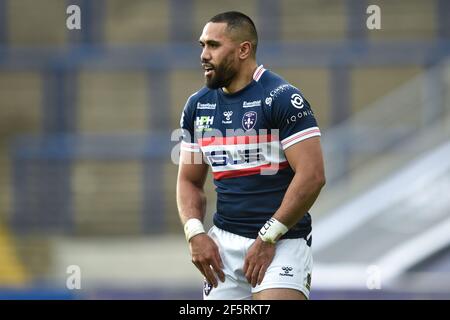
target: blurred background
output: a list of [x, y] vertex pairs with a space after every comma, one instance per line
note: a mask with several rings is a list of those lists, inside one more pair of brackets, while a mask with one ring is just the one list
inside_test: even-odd
[[[278, 73], [303, 91], [313, 108], [321, 128], [328, 183], [312, 209], [314, 266], [311, 299], [450, 299], [450, 0], [335, 0], [228, 0], [223, 3], [204, 0], [0, 0], [0, 298], [81, 299], [202, 299], [202, 278], [193, 265], [178, 217], [175, 196], [177, 166], [171, 162], [172, 147], [171, 132], [178, 127], [181, 111], [188, 96], [204, 85], [199, 61], [200, 49], [197, 40], [206, 21], [220, 11], [239, 10], [254, 18], [259, 34], [258, 62]], [[66, 28], [67, 6], [74, 4], [81, 8], [81, 31]], [[368, 6], [375, 4], [381, 9], [381, 30], [367, 29]], [[211, 177], [207, 178], [208, 214], [206, 224], [210, 227], [216, 201]], [[78, 266], [81, 273], [80, 290], [66, 288], [74, 275], [70, 266]]]

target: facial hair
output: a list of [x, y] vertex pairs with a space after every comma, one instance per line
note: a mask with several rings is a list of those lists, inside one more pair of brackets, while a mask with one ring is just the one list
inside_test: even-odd
[[233, 61], [232, 56], [226, 59], [216, 67], [214, 67], [214, 75], [209, 77], [205, 77], [205, 82], [207, 87], [214, 90], [219, 88], [226, 87], [231, 83], [238, 71], [233, 68]]

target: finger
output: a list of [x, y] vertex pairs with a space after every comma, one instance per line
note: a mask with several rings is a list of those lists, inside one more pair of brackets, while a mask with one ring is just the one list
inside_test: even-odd
[[218, 274], [222, 282], [226, 281], [225, 280], [225, 275], [223, 271], [224, 267], [224, 265], [222, 259], [218, 250], [216, 252], [216, 259], [218, 264], [219, 270]]
[[249, 263], [247, 259], [245, 259], [244, 265], [243, 267], [243, 271], [245, 275], [247, 272], [248, 266], [249, 268]]
[[248, 269], [247, 270], [245, 274], [246, 280], [247, 278], [248, 283], [251, 283], [251, 279], [254, 267], [254, 265], [249, 263]]
[[212, 258], [211, 265], [221, 281], [224, 282], [225, 280], [225, 275], [222, 270], [224, 267], [223, 261], [222, 261], [217, 244], [216, 243], [213, 254], [214, 257]]
[[220, 266], [220, 261], [217, 260], [217, 258], [211, 261], [211, 265], [214, 271], [218, 276], [221, 281], [224, 282], [225, 280], [225, 275], [221, 267]]
[[258, 277], [258, 281], [257, 282], [259, 286], [263, 280], [268, 267], [268, 265], [263, 265], [260, 270], [259, 273]]
[[255, 287], [257, 283], [258, 277], [261, 267], [262, 266], [255, 266], [251, 275], [251, 283], [252, 287]]
[[210, 284], [211, 284], [215, 287], [217, 287], [217, 280], [213, 272], [213, 271], [210, 266], [206, 264], [202, 264], [202, 265], [204, 272], [205, 276]]

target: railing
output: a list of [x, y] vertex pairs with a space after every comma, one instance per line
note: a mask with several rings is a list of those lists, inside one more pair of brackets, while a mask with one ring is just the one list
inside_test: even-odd
[[[450, 72], [450, 59], [439, 63], [405, 83], [390, 93], [384, 96], [340, 124], [331, 128], [324, 133], [323, 141], [328, 182], [332, 185], [338, 183], [340, 178], [348, 177], [351, 171], [372, 161], [376, 161], [377, 157], [395, 149], [409, 138], [419, 135], [440, 121], [444, 115], [450, 114], [450, 102], [448, 94], [450, 90], [450, 83], [448, 79]], [[409, 155], [414, 158], [414, 149]]]

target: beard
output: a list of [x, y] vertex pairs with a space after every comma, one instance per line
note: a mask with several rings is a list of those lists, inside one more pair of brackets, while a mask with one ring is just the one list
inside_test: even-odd
[[233, 66], [233, 61], [231, 57], [221, 62], [216, 68], [214, 66], [213, 75], [209, 76], [205, 76], [205, 83], [208, 88], [213, 90], [228, 86], [232, 81], [237, 73], [237, 71]]

